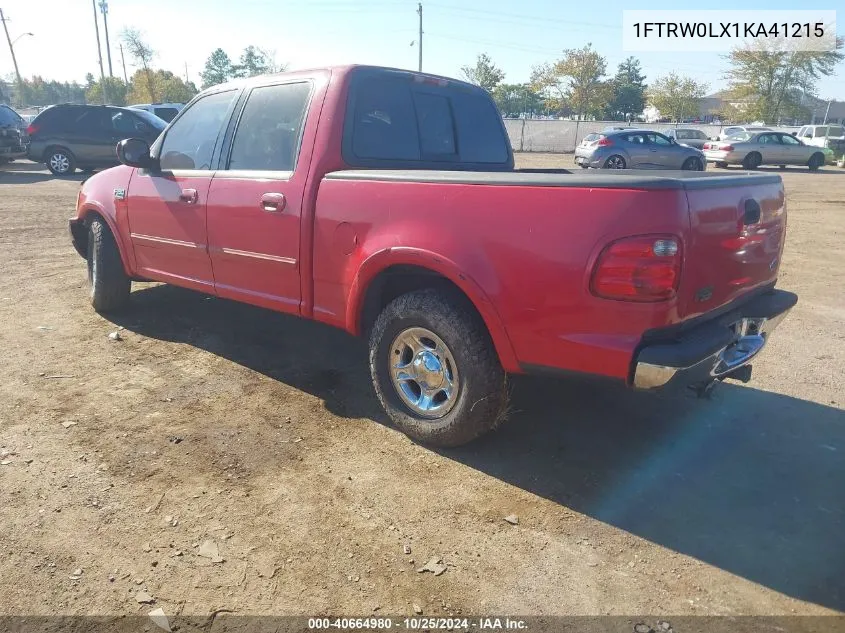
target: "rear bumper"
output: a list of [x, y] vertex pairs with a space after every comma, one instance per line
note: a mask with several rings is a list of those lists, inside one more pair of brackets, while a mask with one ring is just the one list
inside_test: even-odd
[[[772, 290], [757, 297], [713, 321], [709, 321], [676, 336], [671, 340], [643, 344], [635, 358], [632, 373], [632, 386], [641, 389], [653, 389], [694, 385], [730, 377], [752, 361], [764, 347], [771, 333], [797, 302], [797, 295], [783, 290]], [[658, 331], [651, 336], [652, 341], [660, 335]]]

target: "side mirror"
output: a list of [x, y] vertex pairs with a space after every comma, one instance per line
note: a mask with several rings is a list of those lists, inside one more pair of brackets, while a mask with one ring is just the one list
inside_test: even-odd
[[116, 148], [117, 157], [120, 163], [130, 166], [140, 168], [148, 168], [152, 166], [154, 162], [150, 155], [150, 145], [145, 141], [138, 138], [131, 138], [120, 141], [117, 145]]
[[791, 135], [794, 137], [797, 137], [797, 131], [793, 131], [792, 133], [791, 131]]

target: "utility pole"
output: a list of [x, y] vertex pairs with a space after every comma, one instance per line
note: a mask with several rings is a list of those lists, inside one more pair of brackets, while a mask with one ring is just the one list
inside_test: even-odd
[[823, 121], [823, 125], [827, 123], [829, 112], [832, 103], [832, 99], [828, 101], [828, 102]]
[[24, 96], [22, 95], [23, 89], [23, 84], [14, 51], [13, 44], [9, 35], [7, 24], [6, 25], [7, 20], [3, 14], [2, 9], [0, 9], [0, 21], [2, 21], [13, 62], [14, 67], [18, 84], [18, 98], [19, 100]]
[[417, 12], [419, 16], [419, 25], [418, 48], [418, 71], [422, 73], [423, 55], [423, 7], [421, 2], [419, 2]]
[[186, 84], [189, 83], [188, 65], [186, 60], [185, 65], [185, 80]]
[[101, 89], [103, 104], [107, 104], [106, 88], [105, 79], [102, 56], [99, 33], [97, 14], [96, 0], [92, 0], [92, 7], [94, 12], [95, 24], [95, 29], [97, 42], [99, 65], [101, 76]]
[[107, 56], [109, 72], [109, 76], [113, 77], [112, 61], [111, 57], [107, 17], [108, 11], [108, 5], [107, 0], [100, 0], [99, 6], [103, 15], [105, 36], [107, 52]]
[[122, 43], [119, 46], [121, 57], [121, 62], [122, 64], [125, 83], [128, 85], [128, 77], [125, 64], [125, 60], [124, 55]]

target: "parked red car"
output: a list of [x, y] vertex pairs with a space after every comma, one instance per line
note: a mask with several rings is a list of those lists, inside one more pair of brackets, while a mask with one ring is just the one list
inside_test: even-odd
[[780, 176], [759, 174], [719, 175], [697, 172], [556, 173], [517, 170], [501, 118], [485, 90], [446, 78], [375, 67], [342, 67], [253, 78], [211, 88], [192, 100], [151, 147], [135, 138], [117, 146], [122, 165], [90, 177], [82, 186], [70, 228], [76, 250], [87, 259], [93, 307], [104, 312], [126, 306], [132, 280], [156, 280], [320, 321], [370, 338], [370, 368], [377, 396], [394, 422], [412, 438], [437, 445], [460, 445], [494, 427], [507, 407], [506, 374], [551, 370], [610, 377], [644, 389], [691, 385], [704, 390], [721, 378], [750, 378], [750, 362], [798, 297], [774, 288], [785, 236], [786, 209]]

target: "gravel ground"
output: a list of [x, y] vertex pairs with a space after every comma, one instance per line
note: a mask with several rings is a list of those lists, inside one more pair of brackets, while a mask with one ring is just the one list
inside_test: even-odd
[[[207, 615], [223, 608], [241, 614], [414, 614], [414, 604], [425, 614], [827, 614], [845, 611], [845, 290], [845, 170], [786, 169], [783, 173], [791, 217], [780, 286], [800, 293], [800, 303], [776, 332], [749, 385], [723, 384], [710, 401], [642, 394], [585, 381], [516, 378], [510, 422], [495, 434], [459, 450], [433, 451], [414, 444], [388, 425], [371, 391], [363, 343], [326, 327], [162, 285], [135, 283], [132, 309], [113, 322], [99, 316], [88, 306], [84, 263], [70, 246], [66, 225], [81, 177], [60, 181], [31, 163], [16, 163], [0, 170], [0, 430], [2, 510], [0, 514], [0, 614], [139, 614], [159, 606], [168, 614]], [[572, 156], [520, 155], [521, 167], [570, 167]], [[443, 574], [416, 571], [432, 558], [443, 559]], [[108, 339], [120, 327], [121, 341]]]

